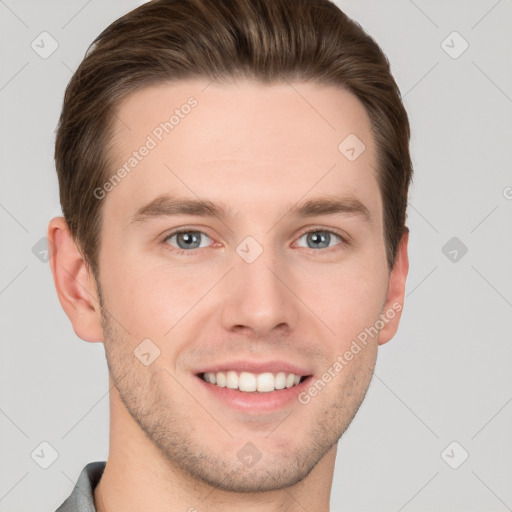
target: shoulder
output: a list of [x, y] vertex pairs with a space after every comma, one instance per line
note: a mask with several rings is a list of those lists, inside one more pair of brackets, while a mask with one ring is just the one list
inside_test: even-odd
[[94, 489], [99, 482], [104, 470], [106, 463], [105, 461], [95, 461], [87, 464], [83, 469], [71, 494], [55, 512], [96, 512], [94, 501]]

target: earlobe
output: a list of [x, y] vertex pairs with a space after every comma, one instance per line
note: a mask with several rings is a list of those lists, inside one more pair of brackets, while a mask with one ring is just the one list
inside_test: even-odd
[[408, 256], [408, 241], [409, 231], [406, 227], [406, 231], [402, 237], [397, 250], [394, 266], [391, 271], [386, 300], [381, 316], [383, 320], [384, 326], [380, 331], [379, 336], [379, 345], [386, 343], [396, 334], [401, 316], [405, 295], [405, 285], [409, 267]]
[[50, 251], [50, 265], [58, 297], [61, 305], [71, 322], [75, 333], [83, 340], [93, 342], [100, 342], [104, 340], [101, 324], [101, 313], [94, 276], [85, 262], [73, 239], [64, 217], [55, 217], [50, 222], [48, 228], [48, 236]]

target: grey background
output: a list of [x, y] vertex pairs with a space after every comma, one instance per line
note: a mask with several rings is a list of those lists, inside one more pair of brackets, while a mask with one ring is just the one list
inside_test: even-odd
[[[413, 160], [416, 174], [410, 197], [410, 268], [403, 319], [397, 336], [379, 350], [376, 373], [362, 407], [340, 443], [332, 491], [332, 511], [512, 511], [512, 444], [511, 327], [512, 183], [510, 146], [512, 142], [511, 1], [339, 0], [338, 4], [376, 39], [389, 58], [411, 119]], [[61, 213], [53, 157], [54, 133], [65, 87], [92, 39], [115, 18], [137, 6], [141, 2], [85, 0], [45, 1], [0, 1], [2, 72], [0, 79], [1, 112], [0, 271], [1, 355], [0, 368], [0, 511], [53, 511], [69, 495], [84, 464], [106, 459], [108, 452], [108, 377], [103, 345], [83, 342], [76, 336], [58, 302], [48, 264], [35, 257], [50, 218]], [[58, 452], [58, 459], [47, 469], [42, 469], [30, 455], [45, 440]], [[49, 32], [60, 46], [45, 60], [30, 47], [43, 30]], [[456, 30], [470, 45], [457, 59], [447, 54], [461, 51], [463, 42], [454, 35], [441, 43]], [[449, 467], [459, 465], [466, 450], [470, 457], [456, 469]], [[455, 245], [442, 249], [455, 236]], [[462, 257], [461, 242], [468, 249]], [[456, 444], [440, 455], [453, 440]]]

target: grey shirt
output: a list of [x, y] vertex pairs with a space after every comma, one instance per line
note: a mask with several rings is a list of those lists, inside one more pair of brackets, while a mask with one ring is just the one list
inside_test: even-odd
[[104, 470], [106, 463], [104, 460], [87, 464], [83, 469], [80, 475], [72, 493], [55, 512], [97, 512], [94, 503], [94, 489], [99, 482]]

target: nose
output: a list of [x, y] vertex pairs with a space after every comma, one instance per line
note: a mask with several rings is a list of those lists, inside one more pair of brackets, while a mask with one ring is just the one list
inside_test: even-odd
[[299, 315], [300, 302], [293, 293], [293, 277], [286, 265], [284, 259], [279, 260], [271, 249], [265, 249], [254, 262], [249, 263], [234, 253], [235, 263], [234, 267], [223, 283], [224, 288], [223, 293], [224, 297], [222, 315], [223, 327], [229, 331], [248, 332], [257, 337], [262, 337], [277, 329], [284, 330], [294, 330]]

